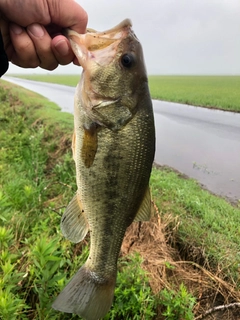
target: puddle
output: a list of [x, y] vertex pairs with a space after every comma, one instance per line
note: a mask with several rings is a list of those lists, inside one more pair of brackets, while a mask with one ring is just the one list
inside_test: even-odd
[[228, 113], [205, 109], [186, 106], [180, 106], [185, 109], [183, 113], [179, 109], [168, 111], [173, 106], [163, 102], [154, 101], [155, 121], [157, 140], [157, 149], [155, 157], [155, 161], [162, 165], [168, 165], [197, 180], [213, 192], [234, 199], [240, 199], [240, 114]]

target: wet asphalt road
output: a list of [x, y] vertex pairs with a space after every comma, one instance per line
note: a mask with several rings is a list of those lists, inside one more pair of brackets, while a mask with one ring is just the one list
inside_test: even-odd
[[[207, 109], [154, 100], [153, 102], [155, 118], [156, 134], [156, 149], [155, 162], [162, 165], [167, 165], [197, 180], [211, 191], [217, 194], [228, 197], [233, 200], [240, 200], [240, 114]], [[36, 92], [46, 97], [60, 106], [63, 111], [73, 113], [73, 103], [75, 88], [66, 86], [7, 77], [2, 78]]]

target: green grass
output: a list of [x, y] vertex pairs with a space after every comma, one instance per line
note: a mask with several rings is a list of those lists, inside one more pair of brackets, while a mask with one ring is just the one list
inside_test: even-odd
[[19, 78], [37, 81], [53, 83], [63, 85], [73, 86], [75, 87], [79, 81], [82, 70], [79, 66], [79, 75], [63, 75], [47, 74], [43, 75], [37, 74], [29, 74], [25, 75], [13, 74], [11, 76], [17, 77]]
[[[240, 246], [240, 202], [237, 208], [231, 205], [223, 199], [211, 194], [206, 190], [202, 189], [198, 183], [194, 180], [184, 178], [179, 174], [168, 168], [163, 168], [158, 171], [155, 167], [152, 172], [151, 183], [153, 197], [163, 216], [170, 213], [174, 216], [178, 218], [179, 224], [177, 237], [181, 247], [185, 247], [185, 251], [189, 252], [194, 248], [198, 248], [198, 252], [201, 252], [203, 256], [199, 255], [199, 260], [204, 258], [206, 264], [209, 264], [213, 270], [218, 267], [222, 270], [226, 278], [231, 279], [240, 287], [239, 278], [240, 254], [239, 250]], [[189, 256], [188, 259], [195, 258]], [[170, 227], [175, 228], [172, 224]]]
[[[73, 124], [73, 116], [59, 111], [57, 107], [40, 96], [0, 80], [0, 124], [1, 128], [0, 135], [0, 296], [0, 318], [8, 320], [37, 319], [80, 319], [73, 315], [65, 315], [51, 309], [51, 303], [70, 278], [86, 260], [88, 253], [88, 241], [75, 245], [64, 239], [59, 228], [61, 215], [76, 190], [75, 179], [75, 171], [71, 151], [71, 139]], [[240, 208], [232, 206], [224, 200], [212, 195], [203, 189], [193, 180], [185, 179], [169, 169], [158, 170], [154, 167], [151, 178], [151, 187], [154, 199], [159, 208], [162, 220], [171, 213], [180, 223], [177, 229], [173, 222], [169, 227], [169, 233], [173, 233], [176, 241], [183, 248], [197, 248], [212, 271], [221, 268], [224, 279], [239, 289], [239, 275], [238, 270], [240, 263], [239, 249], [240, 245]], [[182, 284], [177, 292], [174, 288], [167, 288], [159, 295], [153, 295], [148, 282], [148, 275], [141, 268], [141, 256], [135, 255], [120, 259], [118, 277], [114, 303], [105, 319], [155, 319], [156, 306], [161, 305], [166, 307], [164, 314], [168, 315], [167, 320], [180, 320], [175, 312], [176, 304], [178, 314], [184, 319], [193, 319], [192, 308], [195, 300]]]
[[[198, 106], [221, 109], [231, 111], [240, 112], [240, 76], [149, 76], [149, 85], [152, 98], [162, 100], [176, 102]], [[15, 75], [19, 77], [32, 80], [50, 82], [72, 86], [76, 86], [79, 80], [79, 75], [56, 75], [48, 74], [46, 75]], [[79, 67], [79, 74], [81, 73], [81, 69]]]
[[213, 108], [223, 109], [223, 110], [240, 112], [240, 76], [149, 76], [149, 83], [151, 95], [154, 99], [177, 102], [187, 104], [198, 106]]

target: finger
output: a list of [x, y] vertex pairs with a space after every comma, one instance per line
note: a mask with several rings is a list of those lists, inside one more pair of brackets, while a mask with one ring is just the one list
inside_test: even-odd
[[88, 20], [88, 16], [86, 12], [77, 2], [73, 1], [61, 0], [62, 1], [54, 0], [53, 1], [49, 1], [49, 9], [50, 15], [52, 19], [51, 22], [63, 27], [70, 28], [74, 30], [79, 33], [85, 33]]
[[76, 56], [75, 56], [73, 60], [73, 64], [79, 66], [80, 66], [79, 62]]
[[0, 29], [4, 45], [4, 49], [8, 57], [8, 60], [11, 61], [12, 54], [13, 52], [13, 48], [10, 35], [9, 22], [3, 19], [0, 19]]
[[73, 61], [74, 57], [74, 54], [72, 50], [69, 42], [67, 38], [61, 35], [58, 35], [52, 39], [52, 49], [55, 56], [59, 64], [64, 65], [68, 64]]
[[51, 38], [49, 34], [47, 33], [45, 28], [39, 24], [35, 23], [30, 25], [27, 28], [27, 32], [33, 43], [38, 57], [40, 61], [39, 65], [40, 67], [48, 70], [52, 70], [56, 68], [58, 66], [58, 62], [54, 55], [52, 51], [51, 44], [52, 39]]
[[10, 23], [10, 35], [12, 46], [11, 58], [11, 62], [21, 67], [28, 68], [34, 68], [38, 66], [40, 62], [36, 53], [36, 51], [33, 43], [31, 39], [24, 28], [12, 23], [11, 25]]

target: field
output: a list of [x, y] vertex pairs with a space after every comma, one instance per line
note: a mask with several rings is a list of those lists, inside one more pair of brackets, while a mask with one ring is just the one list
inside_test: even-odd
[[[162, 100], [182, 103], [204, 107], [221, 109], [231, 111], [240, 112], [240, 76], [149, 76], [149, 85], [152, 98]], [[79, 80], [79, 75], [53, 75], [50, 74], [46, 75], [15, 75], [18, 77], [40, 81], [50, 82], [72, 86], [75, 86]]]
[[[0, 123], [1, 127], [0, 136], [1, 143], [0, 166], [0, 194], [0, 318], [8, 320], [39, 319], [79, 319], [79, 317], [62, 314], [51, 309], [51, 303], [69, 279], [85, 261], [88, 254], [89, 237], [80, 244], [74, 245], [62, 237], [59, 225], [62, 213], [76, 190], [74, 166], [71, 153], [71, 139], [73, 123], [73, 116], [59, 111], [58, 107], [38, 95], [0, 80]], [[132, 224], [127, 231], [122, 248], [119, 263], [118, 279], [113, 307], [103, 320], [111, 319], [198, 320], [208, 310], [218, 305], [226, 305], [226, 310], [218, 316], [222, 319], [237, 319], [236, 315], [239, 314], [240, 286], [239, 268], [240, 264], [240, 206], [234, 206], [202, 189], [197, 183], [168, 168], [153, 167], [151, 179], [151, 189], [157, 212], [150, 222]], [[232, 312], [231, 306], [235, 306]]]
[[216, 108], [231, 111], [240, 112], [240, 76], [149, 76], [149, 83], [151, 94], [153, 98], [163, 100], [183, 103], [193, 105], [212, 108]]

